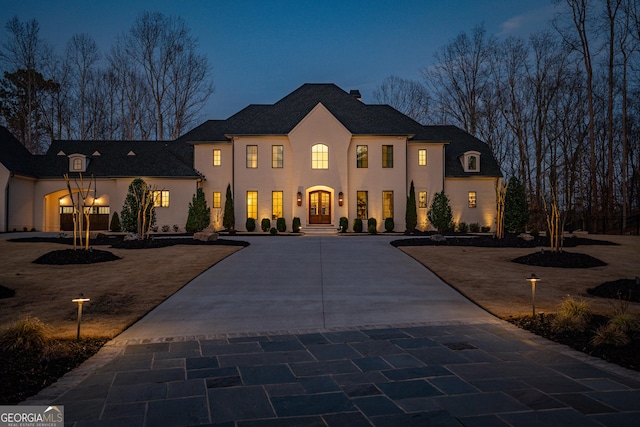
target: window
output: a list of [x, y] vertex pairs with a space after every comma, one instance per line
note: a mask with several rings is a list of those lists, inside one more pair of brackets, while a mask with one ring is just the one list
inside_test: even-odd
[[276, 220], [279, 218], [283, 217], [283, 191], [272, 191], [272, 220]]
[[283, 168], [283, 146], [281, 145], [276, 145], [272, 146], [272, 168]]
[[102, 206], [98, 207], [98, 214], [101, 214], [106, 215], [110, 214], [110, 207], [108, 206]]
[[76, 158], [74, 159], [73, 160], [73, 165], [72, 167], [74, 171], [81, 171], [83, 168], [83, 160], [80, 158]]
[[246, 146], [246, 167], [249, 168], [257, 168], [258, 166], [258, 149], [257, 145], [250, 145]]
[[258, 196], [258, 192], [256, 191], [248, 191], [247, 194], [247, 218], [252, 218], [257, 219]]
[[74, 207], [72, 206], [60, 206], [60, 214], [73, 214], [74, 212]]
[[157, 191], [153, 191], [152, 195], [154, 202], [154, 207], [169, 207], [169, 191], [167, 190], [161, 190]]
[[383, 191], [383, 220], [394, 217], [394, 195], [393, 191]]
[[382, 148], [382, 167], [385, 168], [393, 168], [393, 146], [391, 145], [383, 145]]
[[465, 172], [480, 172], [480, 153], [476, 151], [471, 151], [463, 153], [465, 154], [461, 158], [462, 165]]
[[477, 170], [477, 160], [476, 156], [469, 156], [468, 159], [468, 170], [473, 171]]
[[213, 166], [221, 166], [221, 150], [219, 149], [213, 149]]
[[468, 194], [468, 207], [471, 208], [476, 208], [477, 204], [477, 195], [475, 191], [470, 191]]
[[213, 192], [213, 199], [212, 208], [217, 209], [221, 208], [221, 192]]
[[368, 219], [368, 191], [357, 191], [357, 218], [362, 219]]
[[427, 192], [425, 191], [419, 191], [418, 194], [418, 208], [427, 208]]
[[324, 144], [316, 144], [312, 146], [312, 169], [328, 169], [328, 146]]
[[418, 165], [421, 166], [426, 166], [427, 164], [427, 150], [425, 149], [419, 149], [418, 152]]
[[357, 161], [357, 168], [368, 168], [368, 146], [364, 145], [359, 145], [356, 147]]

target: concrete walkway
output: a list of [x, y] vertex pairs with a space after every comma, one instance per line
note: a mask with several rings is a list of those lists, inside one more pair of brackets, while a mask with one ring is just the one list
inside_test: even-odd
[[640, 425], [640, 374], [598, 361], [532, 335], [494, 318], [457, 293], [414, 260], [389, 245], [388, 236], [307, 236], [303, 237], [252, 237], [251, 245], [209, 269], [102, 349], [93, 359], [26, 403], [65, 405], [65, 423], [71, 426], [288, 426], [535, 425]]

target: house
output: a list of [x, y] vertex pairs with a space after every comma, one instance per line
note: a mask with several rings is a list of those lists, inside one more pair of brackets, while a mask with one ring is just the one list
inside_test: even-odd
[[247, 218], [276, 220], [284, 217], [290, 230], [293, 217], [300, 218], [302, 227], [337, 228], [340, 217], [348, 217], [351, 226], [355, 218], [376, 218], [379, 231], [384, 230], [384, 219], [393, 218], [397, 230], [404, 230], [406, 202], [411, 181], [415, 185], [419, 229], [428, 229], [427, 212], [434, 195], [444, 189], [450, 199], [455, 221], [495, 227], [495, 184], [502, 176], [497, 162], [486, 144], [454, 126], [423, 126], [387, 105], [370, 105], [362, 102], [358, 91], [347, 92], [332, 84], [305, 84], [274, 104], [249, 106], [225, 120], [209, 120], [173, 142], [118, 141], [54, 141], [46, 154], [41, 156], [30, 156], [4, 128], [0, 134], [2, 146], [10, 147], [11, 154], [0, 154], [0, 185], [5, 187], [4, 220], [0, 230], [31, 228], [52, 231], [64, 230], [70, 203], [63, 174], [94, 176], [96, 181], [95, 206], [98, 223], [105, 227], [108, 216], [120, 210], [132, 178], [141, 177], [157, 190], [157, 224], [185, 226], [190, 201], [198, 186], [204, 189], [214, 225], [221, 227], [227, 185], [231, 186], [234, 197], [236, 229], [244, 231]]

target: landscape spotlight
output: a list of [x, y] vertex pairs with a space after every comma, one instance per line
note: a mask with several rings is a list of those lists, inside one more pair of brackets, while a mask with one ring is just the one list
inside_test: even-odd
[[535, 318], [535, 292], [536, 282], [540, 281], [541, 280], [532, 273], [530, 277], [526, 279], [531, 283], [532, 297], [532, 317]]
[[72, 299], [72, 302], [74, 302], [78, 304], [77, 327], [77, 340], [81, 339], [80, 338], [80, 331], [81, 325], [82, 311], [83, 303], [91, 300], [88, 298], [84, 298], [84, 296], [81, 292], [78, 297], [79, 298]]

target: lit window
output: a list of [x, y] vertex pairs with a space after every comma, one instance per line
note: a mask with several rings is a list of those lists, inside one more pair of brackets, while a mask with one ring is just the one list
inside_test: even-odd
[[283, 168], [283, 146], [281, 145], [276, 145], [272, 146], [272, 168]]
[[477, 204], [477, 196], [475, 191], [470, 191], [468, 194], [468, 207], [471, 208], [476, 208]]
[[219, 192], [213, 192], [213, 201], [212, 206], [214, 209], [218, 209], [221, 208], [221, 193]]
[[394, 217], [394, 199], [393, 195], [394, 195], [393, 191], [383, 191], [383, 220]]
[[357, 161], [357, 168], [368, 168], [368, 146], [364, 145], [359, 145], [356, 147]]
[[419, 191], [418, 194], [418, 208], [427, 208], [427, 192], [425, 191]]
[[80, 158], [77, 158], [73, 159], [73, 170], [77, 171], [81, 171], [83, 168], [83, 160]]
[[219, 149], [214, 149], [213, 152], [213, 166], [221, 166], [221, 150]]
[[312, 169], [328, 169], [328, 146], [324, 144], [316, 144], [312, 146]]
[[283, 191], [272, 191], [272, 220], [276, 220], [279, 218], [283, 217]]
[[382, 148], [382, 167], [385, 168], [393, 168], [393, 146], [391, 145], [383, 145]]
[[246, 146], [246, 167], [249, 168], [257, 168], [258, 166], [258, 149], [257, 145], [250, 145]]
[[98, 214], [110, 214], [110, 207], [108, 206], [102, 206], [98, 207]]
[[427, 150], [425, 149], [419, 149], [418, 152], [418, 165], [421, 166], [426, 166], [427, 162]]
[[357, 218], [362, 219], [368, 219], [368, 191], [357, 191]]
[[152, 193], [154, 203], [154, 207], [169, 207], [169, 191], [167, 190], [160, 190], [158, 191], [153, 191], [153, 195]]
[[247, 194], [247, 218], [252, 218], [257, 219], [258, 197], [258, 192], [256, 191], [248, 191]]

